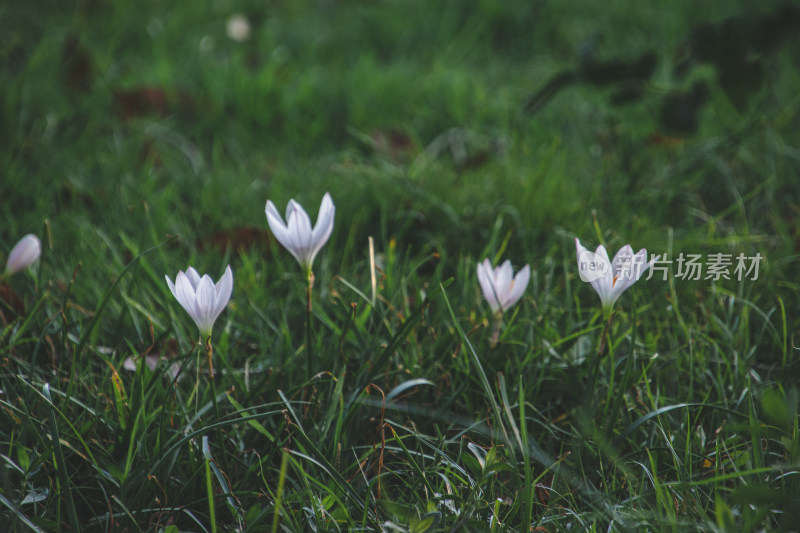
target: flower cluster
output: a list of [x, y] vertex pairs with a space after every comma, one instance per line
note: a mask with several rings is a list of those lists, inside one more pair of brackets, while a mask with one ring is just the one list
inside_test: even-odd
[[[622, 247], [611, 261], [604, 246], [600, 244], [594, 253], [583, 247], [577, 237], [575, 241], [579, 273], [582, 280], [589, 282], [599, 296], [604, 313], [608, 315], [621, 294], [639, 280], [643, 273], [658, 260], [658, 256], [654, 257], [648, 262], [646, 249], [642, 249], [634, 254], [632, 247], [628, 244]], [[493, 269], [488, 259], [477, 265], [477, 277], [484, 296], [494, 314], [501, 314], [516, 303], [524, 292], [530, 277], [530, 268], [528, 264], [514, 277], [510, 261], [506, 260], [502, 265]]]
[[[316, 225], [312, 228], [310, 219], [303, 207], [292, 199], [288, 204], [285, 223], [273, 203], [268, 200], [266, 206], [267, 221], [276, 238], [297, 260], [307, 278], [311, 279], [312, 274], [311, 269], [314, 258], [332, 233], [335, 208], [330, 195], [326, 193], [323, 198]], [[216, 285], [208, 275], [200, 276], [191, 265], [186, 272], [179, 271], [174, 283], [169, 277], [165, 276], [169, 289], [196, 324], [203, 339], [209, 339], [215, 321], [228, 304], [233, 289], [233, 275], [229, 265]]]
[[[328, 240], [333, 230], [335, 208], [329, 192], [323, 196], [316, 223], [313, 227], [306, 210], [293, 199], [289, 200], [284, 219], [270, 199], [266, 203], [265, 212], [268, 225], [276, 238], [297, 260], [309, 284], [309, 311], [313, 278], [312, 266], [315, 257]], [[635, 253], [630, 245], [623, 246], [611, 261], [604, 246], [599, 244], [595, 252], [588, 251], [576, 237], [575, 242], [580, 278], [590, 283], [599, 296], [604, 313], [608, 315], [621, 294], [636, 282], [658, 257], [653, 257], [648, 264], [646, 249]], [[207, 275], [200, 276], [193, 267], [179, 272], [174, 283], [167, 275], [166, 280], [171, 292], [194, 321], [203, 337], [209, 339], [215, 321], [227, 305], [232, 292], [234, 279], [229, 265], [217, 284]], [[498, 318], [498, 327], [503, 314], [522, 298], [530, 279], [530, 265], [526, 264], [515, 276], [509, 259], [494, 268], [488, 258], [477, 264], [477, 279], [483, 294], [491, 310]], [[38, 241], [34, 236], [27, 236], [12, 250], [6, 271], [13, 272], [28, 265], [38, 257], [40, 248]]]

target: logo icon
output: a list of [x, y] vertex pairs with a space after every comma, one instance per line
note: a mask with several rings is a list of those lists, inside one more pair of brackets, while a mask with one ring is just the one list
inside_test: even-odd
[[579, 275], [581, 280], [585, 282], [592, 282], [606, 275], [611, 270], [611, 266], [607, 260], [600, 255], [585, 249], [578, 257]]

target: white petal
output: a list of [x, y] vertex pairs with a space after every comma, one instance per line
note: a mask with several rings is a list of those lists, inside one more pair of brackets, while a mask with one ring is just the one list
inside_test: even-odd
[[26, 268], [35, 262], [41, 256], [41, 244], [39, 238], [32, 234], [28, 234], [23, 237], [13, 248], [9, 254], [6, 267], [6, 273], [10, 275]]
[[329, 193], [326, 192], [322, 200], [318, 216], [317, 221], [312, 232], [312, 244], [316, 252], [326, 243], [332, 232], [335, 212], [335, 208]]
[[208, 275], [204, 275], [201, 279], [197, 287], [196, 300], [197, 314], [193, 317], [200, 331], [203, 336], [209, 335], [215, 318], [214, 313], [216, 294], [213, 280]]
[[198, 273], [194, 268], [190, 266], [186, 271], [186, 275], [190, 282], [193, 289], [196, 291], [200, 280], [200, 277]]
[[293, 242], [294, 253], [306, 259], [312, 242], [312, 228], [310, 219], [303, 207], [292, 199], [289, 203], [286, 216], [289, 233]]
[[602, 276], [590, 282], [591, 285], [597, 293], [601, 300], [603, 306], [606, 307], [612, 303], [613, 277], [609, 268]]
[[581, 254], [588, 251], [580, 242], [578, 238], [576, 236], [575, 240], [576, 250], [576, 254], [578, 262], [578, 266], [580, 267], [580, 258]]
[[612, 262], [609, 258], [606, 248], [601, 244], [596, 249], [595, 254], [599, 255], [607, 267], [604, 271], [603, 276], [591, 282], [592, 286], [598, 294], [604, 307], [612, 306], [615, 299], [612, 292], [614, 283], [614, 279]]
[[188, 277], [183, 272], [179, 272], [176, 278], [175, 286], [176, 292], [176, 298], [181, 305], [192, 318], [194, 321], [197, 314], [196, 297], [195, 292]]
[[608, 265], [610, 267], [612, 266], [612, 262], [609, 258], [607, 251], [604, 245], [600, 244], [596, 249], [595, 253], [599, 255]]
[[265, 212], [267, 217], [268, 224], [275, 237], [285, 248], [290, 249], [292, 242], [289, 233], [288, 227], [272, 202], [268, 200], [266, 206]]
[[497, 296], [493, 281], [492, 268], [488, 259], [484, 259], [483, 263], [478, 263], [477, 268], [477, 276], [484, 296], [493, 312], [497, 312], [500, 307], [498, 303]]
[[169, 288], [174, 297], [178, 298], [177, 297], [175, 286], [171, 279], [170, 280], [169, 276], [165, 275], [165, 278], [167, 282]]
[[[268, 223], [272, 228], [273, 222], [280, 226], [286, 227], [284, 222], [274, 203], [270, 200], [267, 200], [265, 209], [265, 213], [268, 218]], [[270, 217], [273, 221], [269, 221]]]
[[215, 314], [213, 319], [216, 319], [220, 313], [224, 310], [227, 305], [231, 295], [233, 286], [233, 278], [230, 266], [228, 265], [225, 272], [218, 282], [215, 288], [216, 292], [216, 299], [214, 309]]
[[530, 277], [530, 269], [529, 265], [525, 265], [525, 267], [518, 272], [511, 285], [503, 303], [504, 310], [509, 308], [515, 304], [522, 296], [528, 284]]
[[616, 298], [613, 294], [612, 277], [610, 273], [609, 273], [589, 283], [598, 295], [604, 308], [608, 307], [613, 304], [613, 303]]
[[618, 280], [624, 277], [629, 277], [633, 275], [632, 267], [633, 251], [631, 245], [627, 244], [620, 249], [615, 255], [611, 264], [613, 275]]
[[617, 297], [639, 280], [643, 272], [649, 265], [646, 264], [646, 259], [647, 257], [646, 250], [643, 249], [631, 256], [630, 266], [622, 271], [620, 276], [615, 284], [614, 291]]
[[[611, 262], [608, 257], [605, 247], [601, 243], [594, 252], [605, 265], [602, 276], [591, 281], [590, 284], [600, 298], [604, 307], [610, 299], [610, 294], [613, 278], [611, 271]], [[578, 266], [580, 270], [581, 255], [584, 253], [591, 253], [588, 249], [581, 245], [579, 240], [575, 238]]]
[[494, 281], [495, 287], [498, 292], [498, 298], [501, 303], [505, 300], [511, 286], [513, 278], [513, 272], [510, 260], [506, 260], [501, 265], [501, 266], [495, 269], [495, 279]]

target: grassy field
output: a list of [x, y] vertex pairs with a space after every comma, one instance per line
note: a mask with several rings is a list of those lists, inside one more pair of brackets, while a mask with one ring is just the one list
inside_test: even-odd
[[[0, 279], [0, 531], [216, 532], [231, 531], [797, 531], [800, 523], [800, 354], [796, 345], [800, 312], [800, 6], [740, 0], [697, 3], [363, 0], [161, 2], [45, 1], [0, 5], [0, 261], [27, 232], [41, 237], [42, 256], [32, 267]], [[673, 263], [627, 289], [606, 317], [596, 292], [579, 278], [574, 238], [592, 250], [604, 243], [611, 254], [627, 243]], [[310, 313], [303, 272], [267, 227], [264, 206], [269, 198], [282, 213], [292, 197], [315, 219], [326, 191], [337, 208], [332, 235], [315, 260]], [[229, 264], [233, 273], [233, 296], [213, 328], [213, 380], [197, 328], [165, 283], [190, 266], [218, 280]], [[483, 260], [532, 270], [522, 300], [496, 317], [480, 289], [475, 268]], [[684, 275], [680, 256], [698, 255], [704, 268], [697, 280]], [[735, 275], [739, 255], [760, 258], [758, 274]], [[707, 275], [715, 253], [731, 259], [727, 278]]]

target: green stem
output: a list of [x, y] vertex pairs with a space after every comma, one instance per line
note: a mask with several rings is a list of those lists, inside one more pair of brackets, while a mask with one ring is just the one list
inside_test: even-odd
[[210, 459], [206, 456], [205, 461], [205, 467], [206, 487], [209, 509], [211, 533], [216, 533], [217, 529], [215, 507], [214, 494], [211, 475]]
[[607, 346], [609, 349], [609, 353], [612, 366], [612, 372], [609, 377], [612, 379], [613, 371], [613, 355], [611, 355], [611, 344], [608, 339], [611, 322], [615, 314], [612, 312], [604, 316], [607, 320], [601, 335], [597, 352], [592, 369], [587, 390], [589, 394], [587, 398], [589, 405], [589, 411], [593, 413], [597, 406], [597, 400], [595, 396], [599, 379], [600, 372], [600, 368], [602, 364], [602, 358]]
[[[616, 391], [614, 386], [616, 365], [616, 359], [613, 352], [613, 348], [611, 340], [607, 338], [607, 340], [609, 368], [608, 380], [607, 397], [605, 405], [607, 410], [612, 401], [612, 396], [616, 393], [622, 394], [624, 391]], [[609, 413], [606, 410], [606, 415]]]
[[206, 338], [205, 347], [205, 352], [209, 369], [209, 376], [212, 382], [213, 382], [215, 375], [214, 376], [213, 359], [213, 347], [211, 341], [211, 337], [210, 335]]
[[217, 400], [215, 380], [212, 360], [213, 358], [213, 346], [211, 342], [211, 336], [209, 335], [206, 340], [205, 345], [205, 352], [209, 368], [209, 381], [211, 392], [212, 402], [217, 421], [220, 419], [220, 414]]
[[493, 322], [492, 333], [490, 343], [490, 349], [494, 349], [499, 341], [499, 337], [502, 321], [502, 311], [498, 311], [493, 318]]
[[309, 270], [307, 277], [307, 289], [306, 326], [306, 342], [307, 364], [308, 379], [310, 382], [314, 374], [313, 367], [314, 355], [312, 346], [312, 314], [313, 308], [312, 299], [312, 295], [314, 280], [314, 276], [313, 272]]
[[277, 493], [275, 499], [273, 520], [271, 532], [276, 533], [277, 532], [280, 518], [280, 514], [283, 500], [283, 495], [286, 477], [286, 473], [288, 462], [289, 453], [285, 448], [282, 454], [282, 458], [280, 467]]
[[[623, 368], [618, 389], [614, 395], [614, 401], [611, 410], [607, 416], [609, 423], [606, 429], [606, 437], [610, 443], [613, 439], [613, 432], [614, 424], [622, 406], [626, 392], [630, 386], [633, 378], [633, 371], [636, 358], [635, 354], [636, 326], [637, 317], [636, 312], [636, 304], [634, 298], [632, 310], [632, 328], [630, 346], [630, 350]], [[614, 361], [613, 355], [610, 350], [610, 359]]]

